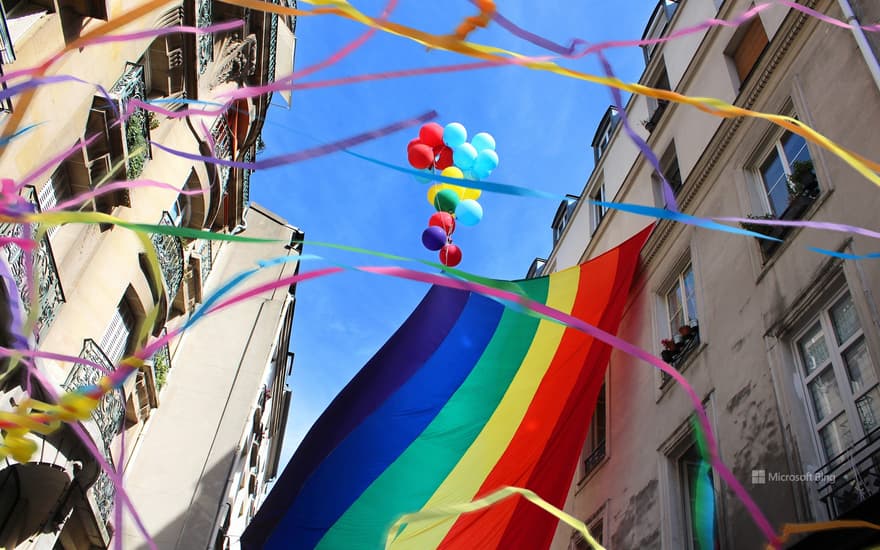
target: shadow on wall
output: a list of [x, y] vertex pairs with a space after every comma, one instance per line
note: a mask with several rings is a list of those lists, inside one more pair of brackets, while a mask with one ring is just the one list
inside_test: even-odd
[[[202, 474], [202, 480], [197, 484], [195, 493], [191, 494], [188, 508], [185, 513], [181, 514], [160, 526], [156, 524], [162, 520], [163, 503], [160, 498], [153, 502], [133, 502], [156, 546], [161, 549], [223, 548], [222, 541], [218, 544], [212, 539], [215, 521], [221, 511], [227, 515], [226, 496], [226, 485], [235, 456], [234, 452], [228, 452], [223, 459]], [[122, 534], [124, 549], [147, 550], [149, 547], [137, 526], [126, 509]], [[189, 491], [192, 485], [185, 487], [164, 487], [164, 492], [168, 493]], [[161, 472], [157, 472], [157, 483], [161, 483]]]

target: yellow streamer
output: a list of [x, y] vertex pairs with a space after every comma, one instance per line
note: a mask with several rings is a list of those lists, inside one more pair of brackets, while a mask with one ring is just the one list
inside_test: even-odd
[[224, 3], [284, 15], [308, 16], [331, 14], [352, 20], [393, 35], [409, 39], [428, 47], [450, 51], [484, 60], [508, 63], [508, 56], [518, 60], [516, 64], [539, 70], [620, 89], [632, 93], [689, 105], [709, 114], [726, 118], [742, 116], [766, 120], [799, 135], [836, 155], [873, 183], [880, 186], [880, 165], [842, 147], [809, 126], [791, 117], [760, 112], [735, 106], [716, 98], [693, 97], [666, 90], [657, 89], [634, 83], [626, 83], [616, 78], [602, 77], [565, 68], [551, 61], [537, 61], [532, 58], [503, 49], [462, 41], [453, 35], [445, 36], [435, 35], [399, 24], [367, 16], [343, 0], [303, 0], [307, 3], [320, 7], [313, 10], [304, 10], [267, 3], [261, 0], [219, 0]]
[[544, 500], [531, 490], [517, 487], [505, 487], [480, 499], [466, 503], [444, 506], [440, 506], [401, 516], [390, 528], [387, 535], [385, 548], [389, 550], [400, 532], [407, 524], [415, 522], [441, 519], [444, 520], [452, 516], [478, 511], [494, 505], [503, 500], [515, 495], [519, 495], [554, 516], [580, 533], [590, 545], [593, 550], [606, 550], [603, 546], [593, 538], [585, 524], [569, 514], [561, 510]]

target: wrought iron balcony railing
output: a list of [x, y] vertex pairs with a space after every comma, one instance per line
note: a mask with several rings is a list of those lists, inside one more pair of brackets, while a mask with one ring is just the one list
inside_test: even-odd
[[203, 288], [212, 269], [212, 262], [213, 246], [211, 240], [201, 240], [196, 248], [196, 252], [200, 259], [200, 274]]
[[[214, 56], [213, 52], [214, 42], [212, 33], [205, 33], [198, 36], [198, 68], [199, 74], [203, 74], [207, 68], [208, 64], [213, 61]], [[198, 0], [197, 9], [197, 26], [201, 28], [210, 26], [213, 22], [213, 0]]]
[[[128, 179], [136, 179], [142, 172], [146, 161], [151, 158], [149, 122], [147, 112], [137, 107], [124, 124], [124, 129], [126, 152], [126, 173]], [[146, 100], [146, 88], [145, 71], [143, 65], [128, 62], [122, 76], [109, 91], [110, 96], [117, 100], [121, 112], [125, 113], [132, 99]]]
[[[179, 237], [165, 234], [153, 233], [151, 239], [156, 250], [162, 274], [168, 293], [169, 301], [173, 301], [179, 291], [183, 276], [184, 267], [183, 246]], [[169, 213], [164, 211], [158, 225], [174, 226], [174, 223]]]
[[[27, 256], [18, 245], [10, 243], [0, 248], [3, 253], [18, 287], [21, 301], [29, 314], [31, 306], [30, 288], [32, 280], [39, 281], [36, 290], [39, 296], [39, 308], [35, 328], [35, 332], [38, 339], [51, 324], [65, 299], [51, 245], [47, 236], [44, 235], [35, 251], [35, 267], [32, 278], [28, 276]], [[26, 225], [17, 223], [2, 223], [0, 227], [0, 237], [23, 237]], [[28, 187], [26, 197], [39, 210], [35, 193], [33, 187]]]
[[[159, 390], [165, 385], [168, 373], [171, 367], [170, 354], [170, 349], [167, 343], [152, 355], [151, 360], [156, 389]], [[163, 329], [162, 334], [163, 338], [167, 333], [167, 329]]]
[[[278, 26], [278, 15], [273, 12], [270, 16], [270, 22], [269, 41], [267, 49], [268, 51], [267, 75], [266, 79], [269, 84], [275, 81]], [[273, 0], [273, 3], [282, 4], [282, 0]]]
[[[125, 409], [125, 403], [122, 391], [117, 389], [107, 393], [101, 400], [93, 413], [93, 418], [98, 427], [101, 434], [105, 456], [110, 457], [110, 446], [120, 427]], [[68, 391], [85, 386], [95, 385], [104, 374], [93, 366], [77, 363], [72, 369], [63, 387]], [[86, 339], [79, 356], [103, 367], [108, 371], [115, 371], [115, 366], [96, 342], [92, 339]]]
[[[212, 127], [211, 132], [214, 143], [214, 157], [219, 159], [232, 160], [232, 133], [227, 122], [223, 116], [220, 116]], [[227, 166], [217, 165], [217, 170], [220, 180], [221, 195], [226, 192], [231, 172], [230, 167]]]
[[[92, 416], [99, 429], [102, 441], [99, 447], [110, 465], [114, 464], [110, 447], [113, 440], [120, 428], [125, 411], [125, 402], [122, 390], [118, 389], [105, 394], [93, 412]], [[115, 486], [103, 470], [97, 480], [89, 490], [95, 498], [102, 521], [107, 522], [113, 509], [115, 494]], [[96, 384], [103, 374], [93, 366], [77, 363], [73, 368], [64, 384], [65, 390], [72, 390], [81, 387]], [[80, 357], [102, 366], [110, 372], [116, 368], [97, 343], [91, 339], [85, 339]]]
[[826, 507], [830, 518], [834, 519], [850, 511], [873, 495], [880, 493], [880, 427], [877, 427], [860, 440], [854, 443], [847, 449], [818, 469], [815, 476], [819, 481], [819, 494]]
[[[252, 170], [248, 169], [244, 169], [242, 173], [242, 199], [241, 203], [245, 209], [250, 205], [250, 182]], [[249, 149], [246, 153], [244, 159], [245, 162], [250, 163], [254, 161], [254, 153], [253, 149]]]

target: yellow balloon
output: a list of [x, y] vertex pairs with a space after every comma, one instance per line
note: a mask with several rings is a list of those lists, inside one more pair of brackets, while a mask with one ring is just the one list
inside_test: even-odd
[[470, 199], [475, 200], [481, 196], [482, 190], [478, 189], [466, 188], [462, 196], [462, 200]]
[[434, 200], [437, 194], [440, 190], [444, 189], [444, 184], [433, 184], [429, 189], [427, 195], [428, 202], [434, 207]]
[[464, 175], [462, 171], [458, 167], [450, 166], [441, 171], [441, 176], [459, 179], [463, 179]]

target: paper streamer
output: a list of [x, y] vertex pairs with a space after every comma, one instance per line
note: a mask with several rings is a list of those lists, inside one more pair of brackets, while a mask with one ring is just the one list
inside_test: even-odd
[[416, 117], [400, 121], [381, 128], [313, 148], [253, 162], [245, 162], [222, 159], [180, 151], [163, 145], [157, 142], [151, 142], [155, 147], [185, 159], [234, 168], [255, 170], [266, 169], [308, 160], [346, 149], [366, 142], [386, 136], [404, 129], [419, 125], [434, 119], [438, 116], [437, 112], [432, 110]]
[[303, 0], [307, 3], [322, 7], [309, 11], [272, 4], [257, 0], [222, 0], [224, 3], [278, 14], [303, 16], [329, 14], [340, 16], [416, 42], [426, 46], [450, 51], [486, 60], [503, 60], [505, 56], [519, 58], [523, 66], [568, 77], [613, 87], [633, 93], [689, 105], [709, 114], [725, 118], [747, 117], [765, 120], [795, 133], [838, 156], [866, 178], [880, 187], [880, 165], [842, 147], [807, 125], [792, 117], [759, 112], [735, 106], [716, 98], [687, 96], [667, 90], [660, 90], [634, 83], [626, 83], [616, 78], [601, 77], [561, 67], [552, 61], [532, 61], [519, 54], [498, 48], [470, 43], [448, 36], [438, 36], [402, 25], [368, 17], [344, 0]]
[[412, 523], [433, 520], [440, 520], [466, 513], [475, 512], [492, 506], [508, 498], [519, 495], [528, 501], [544, 510], [579, 532], [590, 545], [593, 550], [606, 550], [603, 546], [593, 537], [584, 523], [569, 514], [547, 502], [529, 489], [508, 486], [500, 489], [482, 498], [466, 503], [443, 506], [403, 515], [389, 529], [386, 540], [385, 549], [393, 549], [393, 544], [405, 526]]

